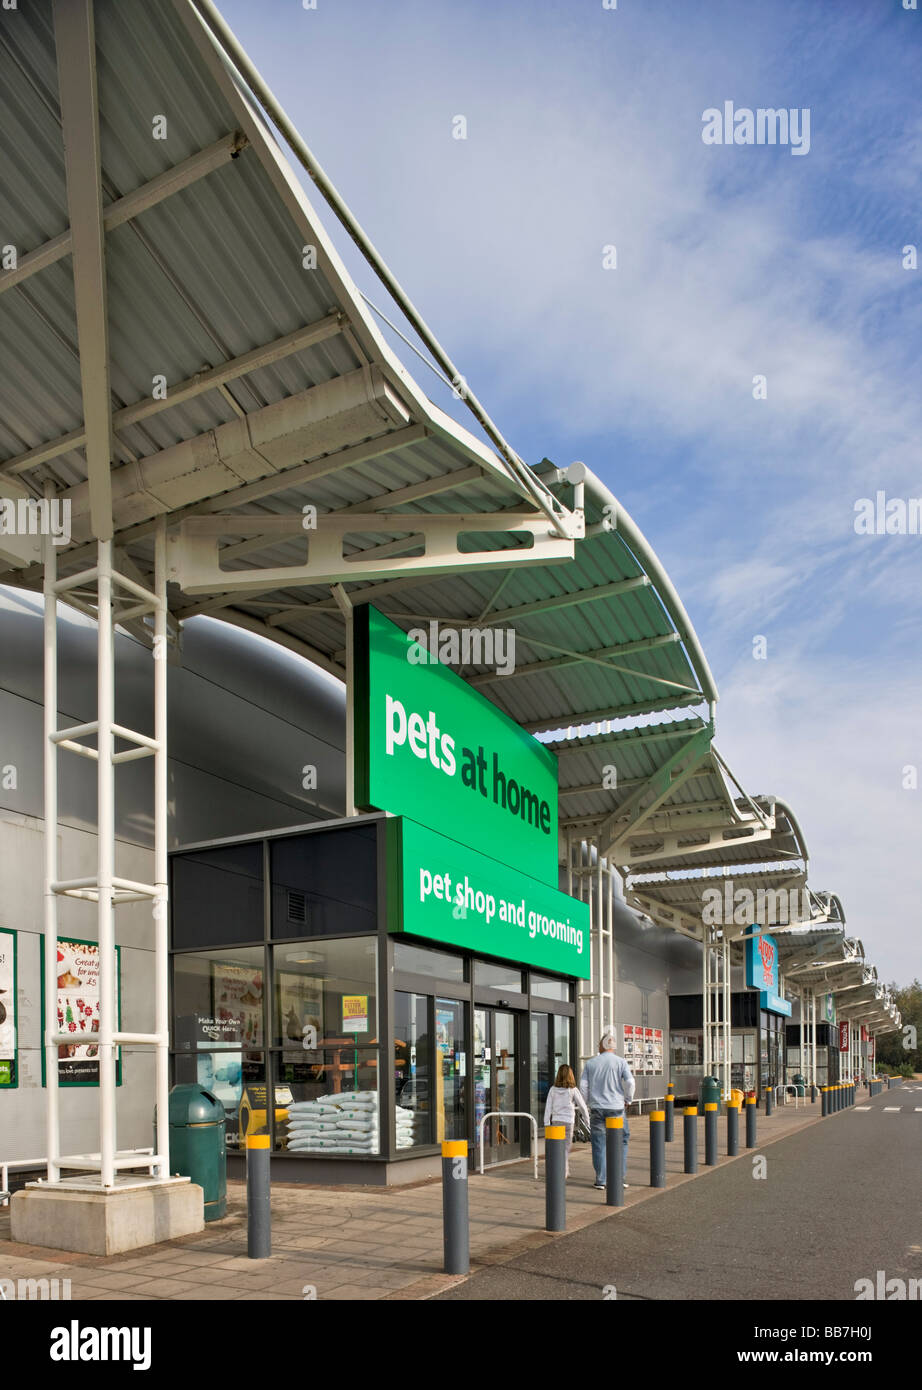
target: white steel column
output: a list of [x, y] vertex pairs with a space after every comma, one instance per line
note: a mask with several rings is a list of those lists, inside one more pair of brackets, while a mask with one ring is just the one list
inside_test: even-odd
[[97, 768], [97, 919], [99, 954], [100, 1035], [99, 1054], [99, 1088], [101, 1184], [104, 1189], [114, 1187], [116, 1140], [115, 1034], [116, 1030], [116, 963], [113, 910], [115, 827], [113, 752], [114, 691], [112, 595], [112, 541], [98, 541], [98, 571]]
[[[61, 1174], [58, 1160], [60, 1153], [58, 1063], [57, 1045], [54, 1040], [57, 1033], [57, 898], [54, 887], [58, 877], [58, 851], [57, 746], [52, 739], [57, 727], [56, 552], [49, 527], [42, 541], [44, 569], [44, 853], [44, 1047], [46, 1104], [47, 1182], [56, 1182]], [[50, 482], [45, 485], [45, 497], [51, 499], [54, 489]]]
[[816, 993], [813, 987], [810, 991], [811, 1009], [811, 1047], [812, 1051], [811, 1066], [811, 1080], [813, 1085], [817, 1085], [817, 1026]]
[[605, 962], [606, 958], [604, 935], [605, 912], [602, 895], [603, 885], [602, 858], [596, 846], [595, 902], [597, 949], [599, 1009], [600, 1019], [600, 1034], [609, 1026], [606, 1008]]
[[[43, 539], [44, 569], [45, 893], [45, 1023], [44, 1044], [47, 1096], [47, 1182], [60, 1183], [62, 1169], [75, 1168], [84, 1174], [97, 1173], [101, 1191], [113, 1190], [120, 1170], [150, 1169], [156, 1182], [169, 1177], [168, 1122], [167, 725], [167, 631], [165, 526], [159, 525], [155, 553], [155, 592], [113, 569], [111, 541], [97, 541], [97, 564], [92, 569], [58, 580], [51, 536]], [[99, 962], [99, 1153], [62, 1154], [60, 1131], [58, 1046], [73, 1039], [58, 1024], [57, 976], [58, 897], [96, 902]], [[95, 875], [62, 881], [58, 875], [57, 835], [58, 829], [57, 758], [64, 751], [97, 761], [97, 850]], [[115, 909], [122, 903], [146, 902], [151, 905], [154, 937], [154, 984], [155, 1032], [121, 1031], [118, 1018], [118, 968], [115, 944]], [[71, 603], [97, 620], [97, 719], [59, 730], [57, 690], [57, 596], [68, 595]], [[143, 883], [116, 876], [115, 773], [118, 765], [152, 755], [154, 759], [154, 882]], [[114, 626], [121, 618], [153, 613], [154, 738], [114, 723]], [[157, 1152], [117, 1151], [116, 1090], [116, 1054], [124, 1044], [156, 1049]], [[117, 753], [116, 738], [133, 746]], [[96, 748], [81, 740], [96, 735]], [[96, 605], [86, 594], [96, 586]]]
[[153, 906], [155, 943], [155, 1032], [157, 1036], [155, 1073], [157, 1138], [156, 1149], [164, 1160], [156, 1169], [157, 1177], [169, 1178], [169, 997], [168, 912], [168, 753], [167, 720], [168, 678], [167, 645], [167, 558], [166, 517], [160, 516], [155, 535], [154, 616], [153, 672], [154, 680], [154, 738], [157, 746], [154, 755], [154, 847], [155, 864], [154, 881], [156, 896]]
[[[804, 1021], [805, 1001], [804, 992], [802, 988], [799, 993], [799, 1032], [798, 1073], [805, 1076], [804, 1044], [805, 1036]], [[785, 1065], [782, 1079], [786, 1081], [787, 1077], [786, 1054], [787, 1048], [785, 1032], [784, 1057]]]
[[614, 887], [613, 870], [610, 864], [606, 859], [605, 886], [606, 890], [605, 909], [607, 929], [606, 976], [608, 985], [609, 997], [609, 1003], [607, 1016], [609, 1025], [614, 1030], [616, 1026], [616, 1011], [615, 986], [613, 936], [614, 918], [614, 902], [613, 895]]
[[331, 586], [331, 593], [343, 616], [345, 628], [346, 678], [346, 779], [345, 814], [348, 818], [356, 814], [355, 802], [354, 693], [354, 613], [352, 601], [340, 583]]

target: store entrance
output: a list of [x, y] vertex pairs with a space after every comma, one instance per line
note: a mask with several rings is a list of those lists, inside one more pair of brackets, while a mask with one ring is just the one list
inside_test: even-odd
[[[474, 1142], [476, 1148], [479, 1140], [481, 1120], [491, 1112], [511, 1112], [521, 1110], [518, 1078], [520, 1015], [512, 1011], [474, 1006], [473, 1044]], [[486, 1120], [484, 1142], [484, 1165], [517, 1159], [528, 1154], [528, 1121], [503, 1117]], [[475, 1152], [474, 1162], [479, 1162], [479, 1152]]]

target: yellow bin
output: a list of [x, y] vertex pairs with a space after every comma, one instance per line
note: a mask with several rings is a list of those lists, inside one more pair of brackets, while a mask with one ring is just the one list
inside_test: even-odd
[[730, 1101], [733, 1106], [737, 1108], [742, 1109], [744, 1101], [744, 1092], [740, 1089], [733, 1088], [730, 1094]]

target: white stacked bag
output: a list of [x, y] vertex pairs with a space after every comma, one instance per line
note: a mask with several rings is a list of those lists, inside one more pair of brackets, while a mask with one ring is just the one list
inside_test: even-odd
[[295, 1102], [288, 1107], [288, 1151], [340, 1154], [373, 1154], [379, 1152], [378, 1091], [358, 1091], [324, 1095], [313, 1101]]
[[396, 1148], [407, 1148], [427, 1142], [426, 1124], [427, 1116], [423, 1113], [398, 1105], [396, 1107]]

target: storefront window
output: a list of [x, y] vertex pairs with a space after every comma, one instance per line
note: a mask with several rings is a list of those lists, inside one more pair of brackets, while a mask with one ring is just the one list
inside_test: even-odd
[[436, 1140], [468, 1138], [465, 1098], [468, 1053], [465, 1022], [465, 1006], [459, 1001], [437, 998], [435, 1002], [435, 1026], [437, 1055], [434, 1062]]
[[474, 984], [476, 988], [494, 991], [498, 994], [522, 992], [522, 972], [511, 966], [500, 965], [479, 961], [474, 961]]
[[572, 1022], [570, 1018], [564, 1016], [552, 1015], [553, 1035], [553, 1054], [551, 1072], [551, 1078], [552, 1082], [558, 1068], [562, 1065], [569, 1065], [573, 1071], [575, 1079], [579, 1082], [579, 1073], [578, 1060], [573, 1056], [571, 1048]]
[[683, 1081], [696, 1087], [703, 1075], [703, 1034], [699, 1031], [671, 1031], [670, 1036], [670, 1078], [678, 1084]]
[[565, 1002], [570, 1002], [571, 992], [571, 987], [568, 982], [546, 977], [533, 973], [530, 977], [530, 991], [533, 996]]
[[543, 1123], [544, 1113], [548, 1090], [551, 1084], [549, 1050], [550, 1026], [550, 1014], [533, 1012], [530, 1019], [530, 1110], [540, 1127]]
[[395, 1047], [394, 1076], [396, 1107], [396, 1147], [402, 1149], [432, 1143], [432, 1044], [429, 1016], [430, 996], [396, 991], [394, 995], [394, 1025]]
[[377, 1048], [357, 1048], [344, 1039], [344, 1045], [320, 1048], [313, 1055], [313, 1059], [295, 1062], [282, 1054], [275, 1055], [275, 1148], [291, 1154], [323, 1156], [374, 1156], [380, 1152], [379, 1059]]
[[227, 1120], [227, 1146], [232, 1150], [239, 1147], [246, 1130], [240, 1116], [246, 1084], [265, 1084], [264, 1029], [264, 955], [262, 946], [200, 953], [181, 953], [174, 956], [173, 977], [175, 1080], [179, 1083], [198, 1083], [224, 1103]]
[[201, 953], [181, 953], [174, 956], [174, 1049], [178, 1052], [261, 1048], [264, 1044], [263, 1026], [264, 982], [263, 975], [264, 955], [262, 946]]
[[464, 962], [463, 957], [399, 941], [394, 944], [394, 965], [395, 971], [452, 981], [464, 982]]
[[265, 1053], [229, 1049], [178, 1054], [175, 1058], [175, 1080], [177, 1084], [196, 1083], [221, 1101], [225, 1109], [226, 1143], [228, 1151], [242, 1149], [249, 1122], [248, 1105], [254, 1088], [261, 1088], [263, 1112], [265, 1108]]
[[179, 949], [217, 946], [238, 941], [250, 942], [264, 938], [263, 849], [259, 842], [175, 856], [172, 862], [172, 880], [171, 901], [173, 946]]
[[277, 939], [375, 932], [377, 927], [377, 828], [364, 825], [335, 831], [283, 838], [273, 842], [271, 848], [272, 880], [272, 936]]
[[572, 1021], [569, 1017], [533, 1012], [530, 1021], [530, 1074], [531, 1078], [530, 1109], [539, 1125], [543, 1125], [544, 1113], [548, 1090], [553, 1085], [557, 1070], [562, 1065], [569, 1065], [573, 1071], [575, 1079], [579, 1081], [578, 1059], [574, 1055], [572, 1049]]
[[377, 940], [360, 937], [344, 940], [315, 940], [274, 948], [275, 999], [273, 1045], [282, 1047], [284, 1059], [290, 1063], [319, 1061], [316, 1054], [327, 1048], [357, 1048], [377, 1042]]

